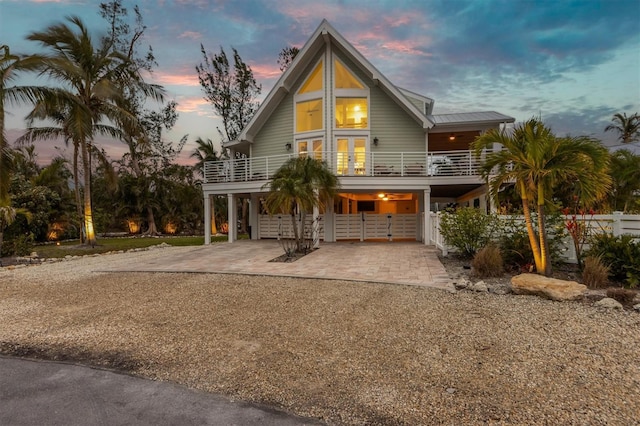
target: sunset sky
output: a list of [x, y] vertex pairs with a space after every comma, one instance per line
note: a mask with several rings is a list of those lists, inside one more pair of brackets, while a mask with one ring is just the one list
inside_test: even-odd
[[[287, 46], [302, 46], [324, 17], [394, 84], [435, 99], [434, 114], [495, 110], [521, 121], [540, 115], [556, 134], [592, 135], [613, 146], [617, 144], [614, 133], [602, 133], [613, 114], [640, 112], [640, 0], [567, 1], [521, 0], [326, 1], [276, 0], [272, 1], [142, 0], [125, 2], [131, 13], [136, 3], [140, 8], [146, 25], [145, 44], [153, 47], [158, 65], [151, 80], [166, 87], [170, 99], [178, 101], [179, 121], [166, 138], [177, 142], [186, 133], [190, 137], [181, 157], [186, 162], [197, 137], [220, 141], [215, 127], [221, 124], [204, 98], [194, 67], [202, 62], [200, 43], [209, 52], [218, 52], [221, 46], [230, 53], [232, 45], [250, 66], [263, 89], [261, 98], [265, 97], [281, 74], [276, 60], [281, 49]], [[37, 53], [37, 44], [24, 40], [27, 34], [64, 20], [66, 16], [77, 15], [95, 32], [96, 40], [107, 31], [105, 22], [98, 14], [99, 0], [0, 0], [0, 43], [9, 45], [12, 53]], [[7, 131], [10, 142], [20, 134], [27, 109], [8, 106], [7, 111]], [[38, 143], [39, 161], [47, 161], [55, 144]], [[105, 144], [112, 157], [117, 160], [124, 150], [121, 143], [113, 141]], [[22, 78], [18, 84], [34, 84], [34, 78]]]

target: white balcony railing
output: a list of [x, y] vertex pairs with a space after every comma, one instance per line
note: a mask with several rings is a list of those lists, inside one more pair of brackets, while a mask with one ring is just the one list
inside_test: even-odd
[[[454, 177], [459, 176], [479, 176], [479, 167], [482, 161], [477, 159], [472, 151], [435, 151], [433, 152], [365, 153], [324, 152], [319, 158], [326, 161], [330, 169], [338, 176], [377, 176], [381, 177], [434, 176]], [[246, 158], [206, 162], [204, 168], [205, 183], [234, 182], [265, 180], [269, 179], [287, 160], [299, 154], [286, 154], [274, 156]]]

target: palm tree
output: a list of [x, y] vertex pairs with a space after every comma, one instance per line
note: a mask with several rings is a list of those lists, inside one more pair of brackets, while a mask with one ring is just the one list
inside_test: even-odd
[[628, 150], [619, 150], [612, 154], [610, 171], [613, 182], [612, 190], [610, 196], [610, 201], [611, 207], [617, 210], [621, 210], [626, 213], [634, 209], [634, 204], [636, 209], [640, 206], [637, 204], [640, 199], [640, 155], [636, 155]]
[[[606, 193], [611, 181], [608, 171], [609, 156], [605, 147], [596, 140], [586, 137], [570, 137], [558, 138], [538, 119], [533, 118], [516, 127], [511, 134], [505, 129], [501, 130], [493, 129], [476, 138], [473, 144], [476, 156], [480, 157], [484, 149], [490, 149], [494, 143], [502, 144], [503, 150], [488, 152], [481, 168], [482, 177], [488, 182], [491, 196], [497, 200], [498, 194], [504, 184], [514, 182], [522, 202], [525, 222], [537, 272], [546, 275], [551, 275], [551, 266], [545, 226], [545, 208], [553, 194], [554, 188], [570, 182], [575, 185], [576, 194], [583, 203], [587, 204], [602, 198]], [[530, 205], [537, 207], [538, 225], [538, 236], [533, 228]]]
[[304, 240], [304, 234], [303, 229], [299, 229], [296, 219], [298, 213], [301, 217], [300, 225], [304, 226], [306, 213], [316, 207], [323, 208], [328, 202], [332, 202], [337, 193], [339, 186], [338, 178], [330, 171], [325, 162], [309, 157], [296, 157], [289, 160], [276, 171], [271, 182], [264, 187], [269, 187], [270, 192], [265, 201], [265, 207], [270, 214], [281, 213], [290, 215], [292, 222], [297, 251], [302, 251]]
[[15, 219], [17, 211], [10, 205], [4, 201], [0, 201], [0, 257], [2, 257], [2, 251], [4, 231], [6, 227], [10, 225]]
[[[211, 139], [203, 140], [202, 138], [198, 137], [196, 141], [197, 146], [192, 153], [190, 157], [198, 160], [194, 167], [197, 173], [204, 177], [204, 166], [207, 161], [218, 161], [228, 157], [226, 154], [218, 154]], [[212, 218], [211, 219], [211, 231], [213, 235], [218, 233], [216, 221], [217, 214], [216, 213], [216, 202], [219, 198], [214, 196], [214, 198], [210, 200]]]
[[53, 54], [40, 57], [39, 68], [43, 74], [65, 85], [59, 97], [48, 99], [39, 106], [42, 110], [39, 118], [51, 116], [54, 111], [64, 110], [70, 112], [66, 130], [78, 145], [82, 162], [84, 194], [83, 198], [84, 226], [86, 238], [85, 244], [95, 245], [96, 241], [91, 202], [91, 185], [90, 152], [96, 133], [118, 138], [122, 133], [114, 127], [100, 124], [105, 118], [115, 123], [135, 123], [136, 118], [121, 106], [124, 96], [124, 87], [133, 81], [137, 83], [145, 95], [161, 99], [162, 91], [156, 86], [145, 84], [126, 56], [113, 50], [109, 40], [104, 40], [96, 49], [86, 26], [78, 17], [68, 18], [73, 28], [64, 23], [52, 25], [43, 32], [32, 32], [26, 39], [38, 42]]
[[0, 202], [8, 202], [9, 175], [11, 164], [10, 154], [5, 132], [4, 122], [5, 114], [4, 106], [6, 102], [10, 104], [15, 104], [27, 102], [35, 103], [45, 92], [44, 88], [33, 86], [13, 86], [9, 87], [9, 85], [15, 78], [18, 72], [23, 71], [35, 70], [36, 62], [28, 58], [22, 58], [17, 55], [11, 55], [8, 45], [1, 45], [0, 50], [4, 53], [0, 57]]
[[619, 113], [615, 113], [612, 119], [612, 124], [610, 124], [605, 127], [605, 131], [617, 131], [619, 140], [624, 144], [631, 143], [640, 140], [640, 115], [635, 113], [629, 117], [627, 117], [626, 113], [621, 114]]

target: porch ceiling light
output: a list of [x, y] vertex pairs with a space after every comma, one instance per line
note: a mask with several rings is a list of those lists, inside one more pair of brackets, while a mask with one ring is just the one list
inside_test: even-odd
[[386, 195], [383, 193], [379, 193], [378, 196], [378, 198], [385, 198]]
[[450, 141], [454, 141], [456, 138], [455, 134], [450, 134], [449, 139]]

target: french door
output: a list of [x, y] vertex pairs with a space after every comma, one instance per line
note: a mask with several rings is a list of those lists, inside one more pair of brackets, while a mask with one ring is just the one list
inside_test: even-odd
[[367, 146], [367, 137], [340, 137], [336, 139], [336, 171], [337, 175], [349, 176], [356, 175], [362, 175], [366, 174], [367, 166], [366, 162]]
[[297, 152], [299, 156], [309, 156], [312, 158], [319, 160], [324, 160], [324, 144], [322, 138], [314, 138], [316, 139], [300, 140], [297, 141]]

